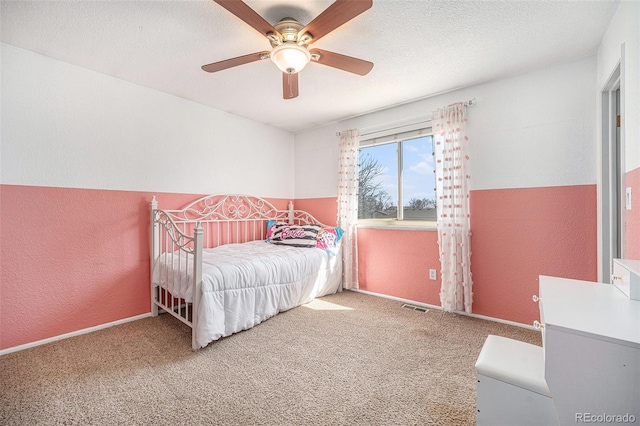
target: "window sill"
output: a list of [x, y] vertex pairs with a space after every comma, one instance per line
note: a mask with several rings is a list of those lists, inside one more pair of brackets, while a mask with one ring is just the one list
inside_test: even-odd
[[437, 230], [437, 223], [432, 221], [410, 220], [404, 220], [402, 221], [394, 219], [360, 219], [358, 222], [358, 228], [371, 229], [380, 229], [403, 230], [435, 231]]

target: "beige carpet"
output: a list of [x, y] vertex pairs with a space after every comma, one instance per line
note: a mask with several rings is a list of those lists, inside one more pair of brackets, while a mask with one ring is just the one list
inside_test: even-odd
[[497, 334], [540, 345], [539, 333], [520, 328], [432, 310], [425, 313], [402, 308], [402, 303], [349, 291], [326, 297], [279, 315], [252, 329], [215, 342], [196, 352], [190, 350], [190, 329], [168, 315], [141, 320], [0, 357], [0, 425], [71, 424], [283, 425], [471, 425], [475, 423], [475, 361], [487, 334]]

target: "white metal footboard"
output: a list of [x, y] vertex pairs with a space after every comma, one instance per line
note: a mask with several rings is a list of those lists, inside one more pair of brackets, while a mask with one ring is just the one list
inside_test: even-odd
[[[225, 244], [246, 242], [266, 238], [266, 221], [271, 220], [293, 224], [322, 224], [307, 212], [294, 210], [291, 202], [288, 210], [279, 210], [265, 200], [259, 198], [241, 195], [211, 195], [197, 200], [180, 210], [159, 210], [155, 195], [151, 202], [151, 306], [152, 316], [156, 316], [161, 308], [192, 328], [192, 348], [197, 350], [196, 335], [199, 303], [202, 283], [202, 248], [211, 248]], [[186, 289], [190, 289], [187, 295]]]
[[[157, 316], [159, 308], [171, 314], [195, 330], [197, 319], [197, 313], [202, 277], [202, 227], [197, 222], [191, 237], [184, 232], [184, 228], [180, 229], [168, 213], [157, 209], [157, 201], [154, 195], [151, 202], [151, 304], [152, 316]], [[191, 287], [190, 301], [179, 291], [180, 287]], [[192, 333], [192, 349], [197, 349], [195, 333]], [[177, 272], [173, 265], [177, 265]]]

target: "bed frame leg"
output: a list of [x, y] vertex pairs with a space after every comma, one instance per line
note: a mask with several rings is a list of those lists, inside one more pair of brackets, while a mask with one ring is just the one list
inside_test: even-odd
[[192, 349], [195, 350], [199, 349], [196, 340], [196, 334], [198, 318], [199, 306], [202, 284], [202, 267], [203, 245], [203, 229], [200, 222], [197, 222], [194, 232], [194, 254], [193, 258], [194, 264], [193, 269], [194, 283], [192, 287]]
[[158, 225], [155, 221], [155, 211], [158, 205], [155, 195], [150, 202], [151, 224], [150, 237], [151, 241], [150, 250], [150, 291], [151, 315], [154, 317], [158, 315], [158, 307], [156, 303], [157, 294], [156, 293], [156, 287], [154, 286], [153, 279], [154, 265], [159, 256], [159, 242]]

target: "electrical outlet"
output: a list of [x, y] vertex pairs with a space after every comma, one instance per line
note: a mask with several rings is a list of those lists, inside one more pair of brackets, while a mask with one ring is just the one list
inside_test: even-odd
[[429, 276], [430, 280], [436, 280], [437, 278], [437, 273], [435, 269], [430, 269], [429, 272]]

